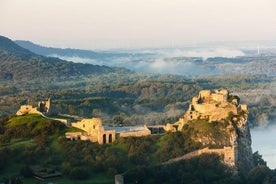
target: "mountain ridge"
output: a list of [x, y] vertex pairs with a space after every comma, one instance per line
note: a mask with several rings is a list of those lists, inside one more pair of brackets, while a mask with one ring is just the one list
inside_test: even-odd
[[15, 80], [19, 81], [34, 80], [40, 79], [41, 80], [63, 79], [61, 80], [75, 79], [82, 76], [87, 77], [90, 75], [98, 75], [112, 73], [116, 73], [120, 74], [125, 73], [130, 73], [131, 71], [123, 68], [94, 65], [90, 64], [76, 63], [70, 62], [56, 58], [51, 57], [47, 57], [36, 54], [26, 49], [21, 47], [8, 38], [1, 36], [0, 39], [0, 80]]
[[30, 41], [22, 40], [15, 40], [14, 43], [18, 44], [18, 45], [35, 53], [45, 56], [52, 56], [54, 55], [72, 57], [92, 58], [96, 59], [113, 57], [117, 57], [129, 55], [130, 54], [124, 53], [113, 53], [104, 51], [98, 52], [90, 50], [85, 49], [67, 48], [62, 48], [48, 47], [37, 44]]

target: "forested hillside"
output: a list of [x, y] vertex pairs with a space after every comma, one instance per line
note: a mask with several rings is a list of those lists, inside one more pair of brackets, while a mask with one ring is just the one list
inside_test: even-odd
[[24, 49], [13, 42], [9, 39], [2, 36], [0, 38], [0, 80], [11, 80], [19, 82], [34, 81], [59, 81], [78, 80], [84, 77], [89, 77], [89, 75], [98, 75], [112, 73], [116, 73], [125, 74], [130, 73], [130, 71], [122, 68], [110, 68], [112, 67], [94, 65], [69, 62], [56, 58], [50, 58], [38, 55], [33, 53], [28, 50]]
[[50, 56], [54, 55], [72, 57], [79, 57], [95, 59], [105, 59], [114, 57], [129, 56], [130, 54], [125, 53], [121, 53], [101, 52], [97, 52], [89, 50], [73, 49], [68, 48], [64, 49], [59, 48], [47, 47], [41, 46], [33, 43], [29, 41], [18, 40], [14, 41], [14, 42], [20, 46], [29, 50], [37, 54], [39, 54], [45, 56]]
[[[252, 126], [269, 124], [274, 120], [276, 115], [275, 86], [275, 77], [263, 75], [245, 74], [237, 74], [221, 75], [209, 77], [189, 79], [181, 75], [142, 73], [132, 72], [126, 69], [69, 62], [54, 58], [49, 58], [37, 55], [27, 50], [20, 47], [7, 38], [0, 36], [0, 117], [15, 114], [20, 105], [29, 103], [35, 105], [38, 101], [50, 97], [52, 100], [52, 108], [55, 113], [65, 113], [88, 117], [92, 117], [99, 116], [104, 118], [104, 123], [113, 124], [164, 124], [168, 122], [172, 122], [181, 117], [187, 108], [192, 96], [203, 89], [226, 88], [233, 94], [238, 94], [249, 107], [250, 112], [249, 121]], [[207, 62], [216, 62], [212, 60]]]

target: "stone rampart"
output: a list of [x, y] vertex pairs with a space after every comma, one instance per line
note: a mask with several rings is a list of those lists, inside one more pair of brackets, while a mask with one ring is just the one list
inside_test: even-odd
[[43, 114], [40, 112], [35, 108], [34, 108], [30, 105], [22, 105], [18, 111], [17, 111], [16, 115], [21, 116], [21, 115], [30, 114]]
[[235, 164], [237, 160], [237, 152], [235, 149], [235, 147], [231, 147], [225, 147], [221, 149], [215, 149], [205, 148], [188, 153], [179, 157], [174, 158], [167, 161], [162, 164], [169, 164], [183, 160], [185, 160], [193, 158], [199, 156], [204, 153], [212, 154], [213, 153], [223, 156], [223, 161], [226, 165], [231, 166], [235, 166]]
[[169, 131], [174, 132], [176, 131], [176, 127], [173, 126], [175, 125], [168, 123], [167, 122], [166, 126], [163, 127], [165, 131]]
[[66, 134], [65, 132], [65, 136], [67, 139], [74, 140], [89, 140], [89, 137], [83, 132], [67, 132]]
[[199, 92], [199, 96], [198, 97], [202, 99], [208, 98], [211, 94], [211, 91], [209, 90], [202, 90]]
[[111, 142], [115, 141], [116, 137], [115, 136], [115, 130], [104, 130], [100, 132], [98, 132], [97, 136], [98, 140], [97, 140], [99, 144], [104, 144], [113, 143]]
[[21, 105], [19, 110], [18, 110], [16, 114], [17, 116], [21, 116], [27, 114], [38, 114], [42, 115], [44, 113], [49, 113], [50, 107], [50, 97], [46, 102], [42, 101], [38, 103], [38, 107], [34, 107], [31, 105]]
[[216, 104], [193, 104], [194, 108], [194, 110], [199, 112], [200, 113], [204, 114], [208, 113], [209, 114], [214, 111], [216, 110]]
[[211, 95], [212, 100], [216, 101], [217, 102], [223, 102], [227, 101], [227, 96], [226, 95], [214, 93], [214, 94]]
[[89, 119], [82, 119], [81, 121], [77, 122], [75, 122], [71, 123], [72, 126], [83, 130], [90, 134], [94, 133], [98, 133], [96, 132], [103, 130], [102, 121], [102, 119], [100, 118], [93, 118]]
[[84, 135], [86, 138], [86, 140], [89, 140], [93, 142], [97, 142], [100, 144], [105, 144], [113, 142], [116, 139], [115, 134], [115, 130], [105, 130], [102, 124], [102, 119], [100, 118], [92, 118], [90, 119], [82, 119], [81, 121], [77, 122], [71, 123], [72, 126], [80, 129], [85, 131], [87, 133]]
[[124, 132], [119, 133], [119, 137], [126, 137], [133, 136], [137, 137], [151, 135], [151, 132], [145, 125], [143, 130], [136, 131], [132, 131]]

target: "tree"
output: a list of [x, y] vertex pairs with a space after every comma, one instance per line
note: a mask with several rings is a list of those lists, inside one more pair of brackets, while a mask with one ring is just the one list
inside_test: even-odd
[[270, 175], [271, 171], [270, 170], [267, 166], [261, 165], [259, 166], [258, 166], [252, 169], [248, 174], [248, 183], [251, 184], [257, 184], [266, 183], [270, 183], [269, 180]]
[[33, 172], [31, 168], [29, 166], [25, 166], [20, 169], [20, 174], [25, 177], [29, 177], [33, 176]]
[[254, 166], [258, 166], [262, 165], [266, 166], [268, 164], [262, 159], [262, 155], [260, 155], [258, 151], [257, 151], [253, 153], [253, 160]]
[[76, 167], [72, 168], [72, 169], [69, 174], [69, 177], [73, 179], [77, 179], [81, 180], [88, 179], [89, 177], [88, 169], [84, 167]]

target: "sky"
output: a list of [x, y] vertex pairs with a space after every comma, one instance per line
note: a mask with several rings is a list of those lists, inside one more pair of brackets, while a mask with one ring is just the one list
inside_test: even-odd
[[98, 49], [121, 48], [164, 47], [174, 47], [212, 41], [221, 41], [276, 40], [276, 0], [0, 0], [0, 35], [6, 36], [14, 40], [28, 40], [42, 45], [49, 46], [67, 48]]

